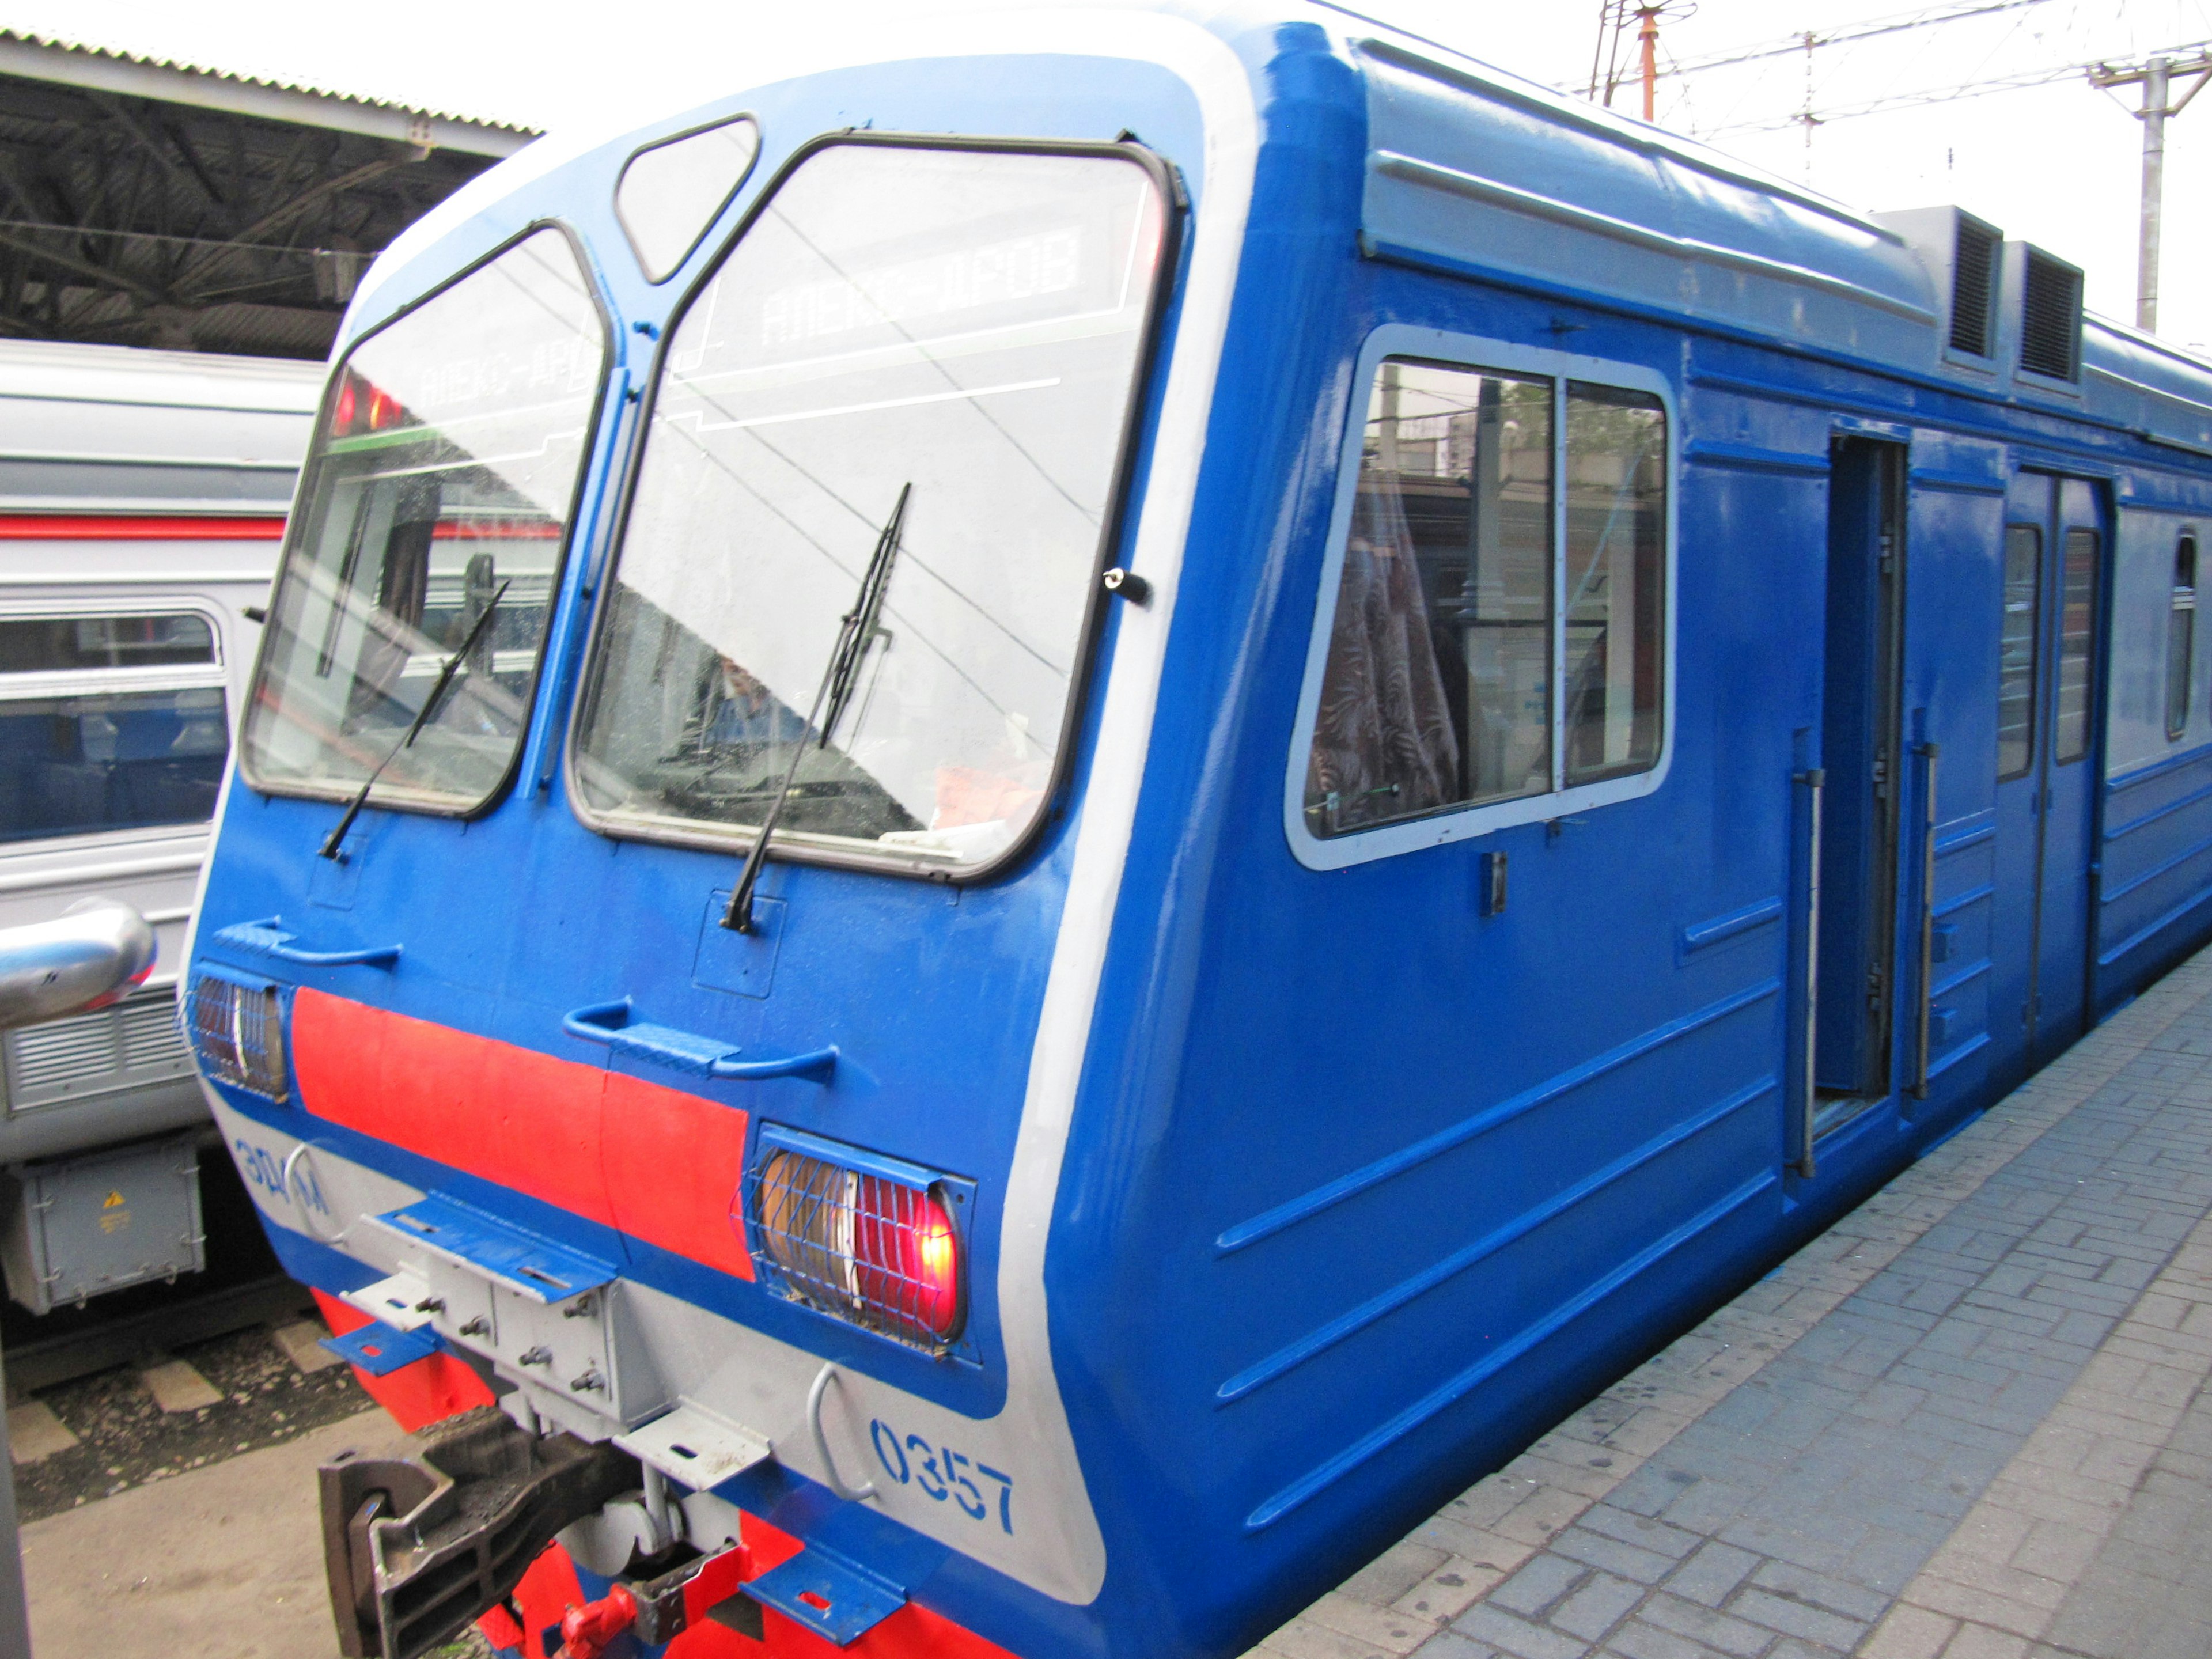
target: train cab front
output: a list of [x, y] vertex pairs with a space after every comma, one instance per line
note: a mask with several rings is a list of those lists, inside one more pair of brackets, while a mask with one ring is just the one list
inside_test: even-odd
[[[339, 1349], [410, 1434], [323, 1470], [325, 1546], [343, 1650], [410, 1659], [477, 1620], [501, 1648], [585, 1657], [617, 1642], [678, 1655], [1089, 1651], [1104, 1551], [1053, 1380], [1042, 1288], [1059, 1145], [1087, 1018], [1065, 957], [1096, 951], [1110, 902], [1078, 847], [1104, 722], [1139, 732], [1165, 623], [1148, 611], [1138, 500], [1170, 363], [1207, 126], [1183, 70], [1143, 53], [1079, 56], [1075, 14], [984, 35], [967, 68], [829, 72], [720, 102], [554, 164], [501, 168], [427, 221], [374, 272], [343, 330], [290, 526], [193, 945], [185, 1018], [216, 1111], [286, 1267], [319, 1292]], [[1119, 652], [1142, 665], [1128, 715], [1105, 714]], [[1181, 23], [1172, 37], [1221, 76], [1221, 45]], [[1115, 763], [1126, 813], [1142, 736]]]

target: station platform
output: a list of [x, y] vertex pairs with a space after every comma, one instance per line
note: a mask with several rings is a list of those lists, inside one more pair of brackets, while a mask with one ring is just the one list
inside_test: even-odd
[[2181, 965], [2065, 1054], [1738, 1298], [1598, 1397], [1261, 1643], [1251, 1659], [1808, 1659], [1844, 1653], [1881, 1659], [2197, 1659], [2212, 1656], [2212, 951]]

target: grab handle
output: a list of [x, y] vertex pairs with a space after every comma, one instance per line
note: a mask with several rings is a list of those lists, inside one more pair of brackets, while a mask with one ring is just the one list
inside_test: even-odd
[[262, 954], [291, 964], [315, 967], [331, 967], [356, 965], [388, 967], [398, 961], [403, 947], [394, 945], [333, 951], [316, 951], [300, 948], [291, 942], [296, 936], [280, 928], [281, 917], [272, 917], [258, 921], [236, 924], [221, 930], [214, 936], [217, 941]]
[[1816, 1066], [1819, 996], [1820, 927], [1821, 901], [1822, 824], [1826, 769], [1811, 768], [1793, 775], [1805, 787], [1808, 804], [1807, 870], [1802, 988], [1803, 1002], [1800, 1012], [1801, 1074], [1798, 1079], [1798, 1141], [1796, 1167], [1800, 1175], [1809, 1181], [1817, 1170], [1814, 1146], [1817, 1107]]
[[609, 1048], [618, 1054], [700, 1076], [728, 1080], [761, 1080], [788, 1077], [806, 1077], [826, 1082], [836, 1067], [840, 1051], [833, 1045], [784, 1058], [742, 1060], [738, 1046], [671, 1027], [631, 1020], [632, 1000], [625, 998], [580, 1008], [563, 1017], [562, 1028], [568, 1036]]
[[1937, 794], [1939, 744], [1929, 740], [1917, 746], [1925, 763], [1923, 836], [1922, 902], [1918, 945], [1917, 1011], [1915, 1040], [1915, 1072], [1911, 1091], [1916, 1098], [1927, 1098], [1930, 1083], [1933, 944], [1936, 913], [1936, 844], [1938, 833]]
[[837, 1378], [837, 1369], [834, 1361], [824, 1363], [811, 1386], [807, 1401], [808, 1426], [816, 1453], [824, 1470], [828, 1486], [840, 1498], [854, 1503], [875, 1496], [878, 1492], [872, 1481], [866, 1480], [857, 1487], [848, 1486], [840, 1474], [827, 1440], [823, 1424], [822, 1410], [823, 1397], [830, 1383]]

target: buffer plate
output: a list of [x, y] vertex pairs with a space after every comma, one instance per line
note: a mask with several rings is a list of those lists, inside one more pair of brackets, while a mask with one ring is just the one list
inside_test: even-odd
[[439, 1352], [444, 1345], [435, 1329], [401, 1330], [374, 1321], [348, 1334], [320, 1340], [319, 1345], [374, 1376], [383, 1376]]
[[341, 1299], [386, 1325], [402, 1331], [410, 1331], [432, 1322], [434, 1310], [423, 1310], [420, 1304], [432, 1298], [431, 1288], [420, 1275], [404, 1270], [353, 1291], [341, 1293]]
[[846, 1647], [906, 1604], [906, 1591], [814, 1544], [766, 1574], [744, 1583], [743, 1590], [755, 1600], [785, 1614], [841, 1648]]
[[615, 1439], [615, 1443], [664, 1474], [696, 1491], [705, 1491], [770, 1457], [773, 1449], [768, 1437], [690, 1401], [680, 1401], [675, 1409]]
[[555, 1304], [607, 1284], [617, 1275], [613, 1265], [552, 1243], [441, 1194], [432, 1193], [401, 1208], [368, 1218], [370, 1224], [540, 1304]]

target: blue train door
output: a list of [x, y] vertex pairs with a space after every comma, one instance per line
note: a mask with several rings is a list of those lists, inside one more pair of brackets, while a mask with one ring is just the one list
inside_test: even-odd
[[2040, 1065], [2076, 1038], [2085, 1028], [2097, 739], [2098, 631], [2105, 537], [2096, 488], [2086, 480], [2021, 471], [2009, 487], [2003, 544], [1998, 700], [1996, 881], [1990, 1020], [2002, 1068], [2017, 1075]]
[[1837, 1127], [1893, 1089], [1894, 1014], [1897, 995], [1905, 569], [1905, 448], [1888, 441], [1847, 436], [1832, 444], [1821, 753], [1826, 781], [1822, 793], [1814, 1063], [1816, 1136]]

